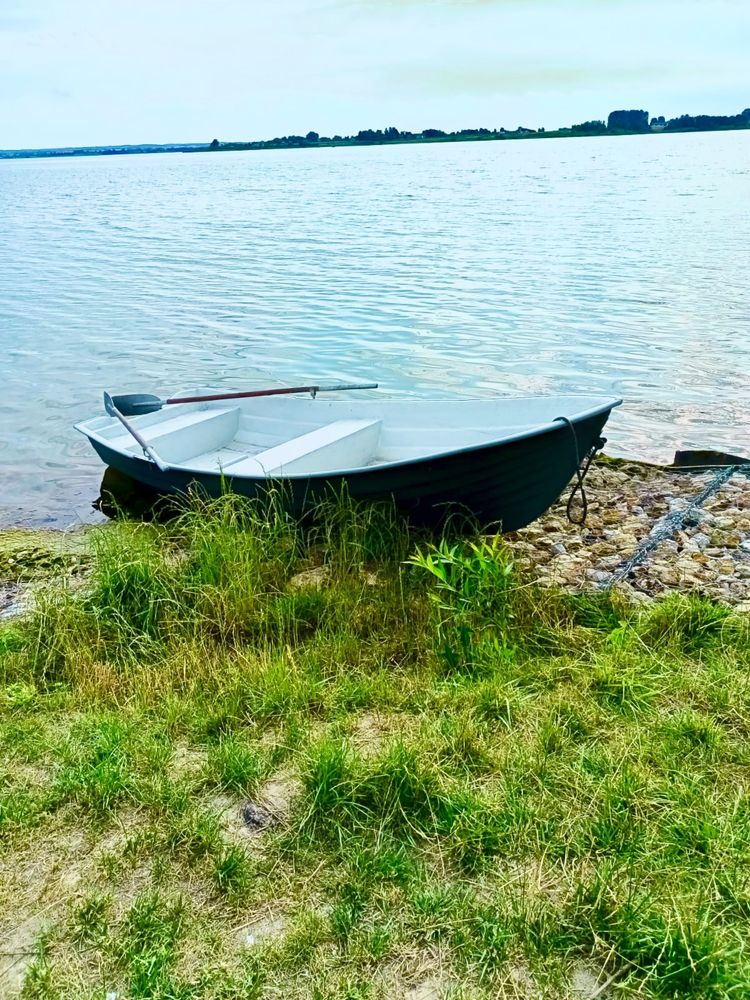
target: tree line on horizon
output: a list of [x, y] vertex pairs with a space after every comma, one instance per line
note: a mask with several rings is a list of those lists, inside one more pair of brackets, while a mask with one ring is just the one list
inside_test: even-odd
[[433, 128], [412, 132], [391, 126], [384, 129], [362, 129], [354, 135], [321, 136], [317, 131], [310, 131], [305, 135], [289, 135], [272, 139], [246, 142], [224, 142], [214, 139], [209, 148], [213, 149], [242, 148], [257, 149], [295, 147], [303, 148], [330, 145], [365, 145], [427, 141], [441, 141], [531, 136], [596, 135], [650, 132], [655, 131], [704, 131], [750, 127], [750, 107], [738, 114], [729, 116], [709, 115], [685, 115], [667, 120], [662, 116], [649, 119], [648, 112], [640, 109], [612, 111], [606, 120], [591, 120], [548, 132], [544, 128], [532, 129], [520, 125], [514, 130], [503, 128], [466, 128], [450, 132]]
[[344, 145], [372, 145], [394, 143], [508, 139], [597, 135], [613, 135], [661, 132], [709, 131], [750, 128], [750, 107], [738, 114], [729, 116], [709, 115], [684, 115], [667, 120], [662, 116], [650, 119], [646, 110], [620, 110], [611, 112], [606, 120], [591, 120], [550, 131], [519, 126], [514, 130], [503, 128], [466, 128], [451, 132], [430, 127], [419, 132], [400, 130], [393, 126], [382, 129], [362, 129], [354, 135], [321, 136], [317, 131], [310, 131], [305, 135], [290, 135], [267, 140], [222, 142], [216, 139], [209, 143], [142, 144], [30, 149], [0, 149], [0, 159], [34, 157], [104, 155], [161, 152], [202, 152], [207, 150], [255, 150], [279, 148], [309, 148]]

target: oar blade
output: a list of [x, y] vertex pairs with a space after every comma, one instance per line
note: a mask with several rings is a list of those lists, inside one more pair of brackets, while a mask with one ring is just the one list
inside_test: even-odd
[[126, 416], [131, 416], [153, 412], [162, 408], [163, 404], [162, 400], [156, 395], [143, 393], [130, 393], [112, 396], [112, 401], [119, 412]]

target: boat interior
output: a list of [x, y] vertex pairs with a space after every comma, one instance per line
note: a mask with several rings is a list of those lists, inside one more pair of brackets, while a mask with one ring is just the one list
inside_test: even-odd
[[[166, 464], [200, 473], [225, 473], [231, 477], [306, 476], [414, 460], [513, 437], [550, 423], [557, 415], [576, 416], [604, 400], [581, 397], [442, 401], [398, 400], [315, 400], [277, 397], [271, 399], [163, 406], [162, 410], [129, 418]], [[78, 425], [79, 431], [121, 453], [142, 454], [139, 444], [115, 418], [106, 416]]]

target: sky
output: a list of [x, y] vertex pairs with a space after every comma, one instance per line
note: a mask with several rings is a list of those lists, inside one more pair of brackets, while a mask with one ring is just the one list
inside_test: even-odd
[[670, 117], [685, 113], [734, 114], [750, 105], [750, 0], [73, 0], [0, 0], [0, 149], [127, 143], [262, 139], [314, 130], [325, 136], [393, 125], [401, 129], [484, 127], [554, 127], [606, 116], [614, 108], [640, 108]]

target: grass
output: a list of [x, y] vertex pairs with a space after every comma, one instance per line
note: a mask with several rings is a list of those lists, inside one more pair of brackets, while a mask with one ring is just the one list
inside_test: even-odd
[[[167, 525], [116, 522], [94, 533], [84, 581], [52, 577], [26, 618], [0, 626], [0, 893], [7, 946], [0, 962], [0, 995], [46, 998], [119, 996], [128, 998], [417, 997], [575, 997], [585, 974], [612, 996], [734, 998], [750, 995], [750, 958], [746, 930], [750, 912], [750, 619], [698, 596], [677, 595], [646, 607], [629, 605], [616, 594], [571, 594], [539, 589], [523, 577], [499, 539], [417, 536], [388, 508], [361, 508], [340, 497], [304, 527], [292, 522], [274, 500], [255, 505], [231, 497], [193, 502]], [[259, 830], [244, 824], [242, 807], [248, 800], [269, 818]]]

